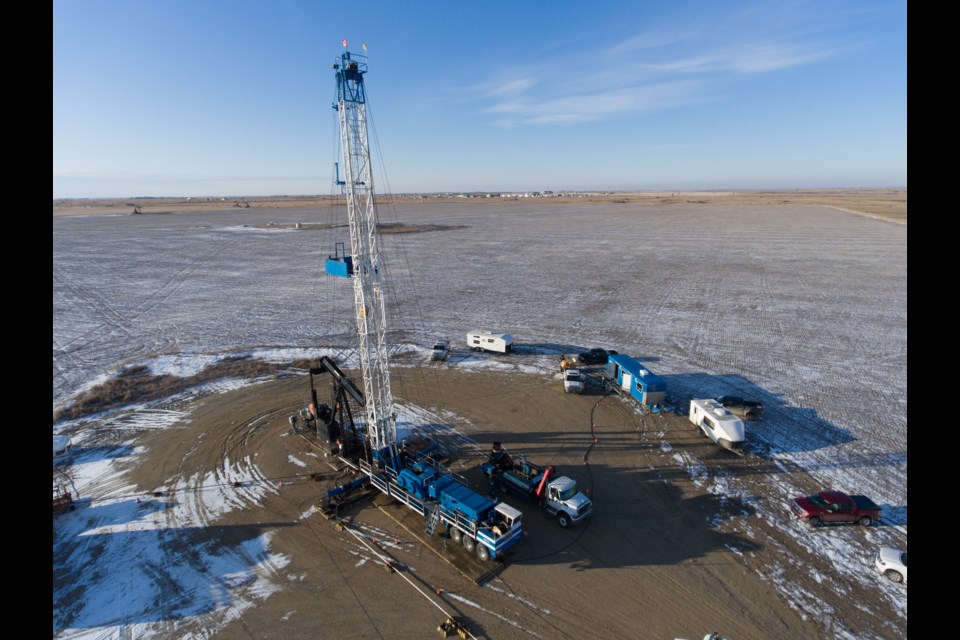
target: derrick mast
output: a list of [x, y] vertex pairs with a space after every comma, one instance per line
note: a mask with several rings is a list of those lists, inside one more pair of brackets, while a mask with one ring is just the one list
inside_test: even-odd
[[338, 113], [342, 168], [343, 176], [335, 181], [342, 187], [346, 199], [350, 238], [350, 255], [334, 256], [327, 260], [327, 272], [353, 279], [360, 364], [366, 401], [367, 441], [371, 452], [392, 464], [397, 457], [396, 428], [387, 352], [383, 273], [377, 211], [374, 200], [373, 178], [368, 134], [364, 78], [367, 67], [367, 57], [344, 51], [334, 64], [337, 86], [337, 102], [334, 106]]
[[[355, 310], [367, 424], [367, 443], [371, 458], [356, 460], [356, 466], [364, 476], [328, 491], [324, 513], [335, 514], [341, 497], [352, 489], [369, 483], [386, 495], [406, 505], [423, 517], [426, 536], [432, 536], [441, 525], [454, 542], [459, 542], [482, 561], [501, 558], [523, 538], [522, 513], [507, 504], [497, 502], [473, 491], [430, 456], [436, 445], [423, 450], [399, 453], [387, 353], [384, 290], [384, 269], [374, 196], [368, 133], [364, 79], [367, 58], [344, 51], [335, 64], [338, 98], [334, 107], [338, 113], [342, 167], [337, 166], [336, 183], [341, 186], [346, 197], [350, 237], [349, 254], [342, 242], [335, 243], [335, 253], [325, 261], [326, 273], [354, 280]], [[330, 361], [321, 361], [321, 367], [337, 377], [342, 377]], [[350, 394], [359, 401], [359, 394]]]

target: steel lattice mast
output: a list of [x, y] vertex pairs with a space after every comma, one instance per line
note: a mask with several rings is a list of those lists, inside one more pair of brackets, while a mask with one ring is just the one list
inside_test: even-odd
[[378, 217], [375, 205], [363, 75], [367, 69], [366, 57], [344, 51], [334, 65], [338, 91], [337, 109], [344, 176], [339, 182], [344, 188], [347, 205], [352, 260], [350, 271], [353, 277], [359, 353], [366, 402], [367, 436], [370, 450], [391, 461], [397, 457], [396, 442], [397, 438], [386, 341], [385, 305], [383, 295], [383, 269], [378, 228]]

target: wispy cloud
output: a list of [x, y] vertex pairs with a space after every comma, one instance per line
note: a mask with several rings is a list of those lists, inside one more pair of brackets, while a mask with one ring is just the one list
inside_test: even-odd
[[692, 74], [717, 73], [746, 74], [769, 72], [821, 61], [834, 56], [840, 51], [836, 48], [811, 50], [805, 47], [780, 43], [749, 43], [726, 50], [713, 51], [687, 58], [680, 58], [659, 63], [639, 65], [652, 73], [669, 73]]
[[669, 31], [663, 30], [655, 32], [646, 31], [626, 39], [612, 46], [607, 50], [608, 54], [618, 57], [633, 54], [638, 51], [654, 49], [681, 44], [688, 42], [698, 37], [697, 31]]
[[538, 80], [531, 78], [520, 78], [501, 85], [489, 86], [486, 92], [491, 96], [511, 95], [523, 92], [535, 85]]
[[515, 79], [473, 87], [474, 95], [486, 113], [496, 116], [493, 122], [499, 126], [573, 124], [704, 103], [719, 98], [717, 88], [741, 77], [771, 73], [823, 61], [841, 54], [849, 44], [842, 44], [812, 28], [809, 16], [794, 18], [769, 6], [760, 5], [752, 9], [724, 15], [713, 22], [702, 17], [698, 24], [686, 24], [681, 27], [659, 26], [640, 32], [600, 49], [592, 45], [588, 53], [576, 52], [509, 71]]
[[518, 95], [508, 100], [502, 100], [488, 107], [487, 111], [504, 116], [496, 121], [500, 126], [512, 126], [520, 124], [570, 124], [595, 120], [608, 116], [627, 112], [636, 113], [679, 106], [697, 101], [696, 93], [701, 86], [697, 83], [681, 81], [647, 83], [604, 90], [585, 90], [579, 93], [560, 94], [552, 97], [524, 95]]

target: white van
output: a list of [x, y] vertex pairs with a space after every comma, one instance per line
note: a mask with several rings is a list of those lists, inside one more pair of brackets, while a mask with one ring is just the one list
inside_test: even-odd
[[475, 351], [488, 351], [500, 353], [506, 353], [512, 350], [513, 339], [511, 335], [507, 334], [497, 334], [486, 331], [478, 330], [467, 333], [467, 346]]

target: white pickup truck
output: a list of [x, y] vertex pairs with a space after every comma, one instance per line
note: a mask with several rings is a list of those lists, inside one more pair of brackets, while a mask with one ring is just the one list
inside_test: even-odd
[[582, 373], [579, 369], [567, 369], [563, 371], [564, 391], [568, 393], [582, 393], [584, 389], [584, 377]]

